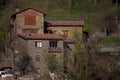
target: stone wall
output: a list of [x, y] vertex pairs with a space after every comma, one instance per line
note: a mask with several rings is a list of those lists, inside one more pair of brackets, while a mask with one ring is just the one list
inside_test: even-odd
[[[44, 56], [49, 49], [49, 40], [29, 40], [27, 41], [28, 47], [28, 53], [30, 56], [31, 57], [32, 57], [34, 64], [36, 68], [40, 69], [40, 72], [43, 73], [47, 71], [46, 61], [45, 60]], [[61, 65], [63, 65], [63, 41], [58, 41], [58, 47], [61, 47], [62, 52], [60, 53], [49, 53], [51, 54], [55, 54], [58, 60], [58, 63]], [[35, 42], [37, 41], [38, 43], [38, 41], [42, 43], [42, 47], [35, 47]], [[36, 61], [36, 56], [39, 56], [40, 57], [40, 61]]]
[[[31, 26], [32, 26], [33, 29], [38, 29], [38, 33], [43, 33], [44, 28], [43, 30], [44, 22], [44, 14], [43, 13], [39, 13], [36, 11], [35, 13], [35, 11], [31, 9], [32, 10], [28, 10], [22, 13], [17, 14], [16, 18], [14, 22], [14, 26], [16, 27], [17, 33], [21, 33], [22, 31], [22, 29], [30, 29]], [[24, 21], [25, 23], [24, 19], [25, 21], [24, 16], [26, 16], [27, 15], [36, 16], [36, 25], [26, 25], [25, 25]], [[29, 12], [29, 13], [28, 14], [28, 12]], [[31, 20], [32, 20], [32, 19], [31, 18]]]
[[64, 48], [64, 60], [65, 62], [64, 63], [68, 71], [72, 68], [71, 65], [74, 65], [74, 61], [75, 53], [75, 47], [73, 43], [65, 43]]
[[62, 35], [64, 35], [63, 31], [66, 31], [64, 30], [68, 31], [68, 38], [73, 38], [75, 32], [79, 33], [81, 35], [79, 35], [82, 39], [82, 25], [81, 27], [79, 26], [80, 27], [72, 26], [55, 26], [54, 29], [51, 30], [56, 34], [64, 36]]

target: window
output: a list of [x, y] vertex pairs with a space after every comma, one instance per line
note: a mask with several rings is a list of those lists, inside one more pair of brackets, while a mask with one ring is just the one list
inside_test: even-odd
[[35, 57], [35, 61], [38, 62], [40, 62], [40, 55], [36, 55]]
[[68, 30], [64, 30], [63, 33], [64, 37], [68, 37]]
[[36, 16], [26, 15], [24, 18], [24, 24], [27, 25], [36, 25]]
[[57, 41], [50, 41], [50, 48], [56, 48], [57, 46]]
[[35, 41], [35, 47], [42, 47], [42, 42], [37, 41], [36, 43]]

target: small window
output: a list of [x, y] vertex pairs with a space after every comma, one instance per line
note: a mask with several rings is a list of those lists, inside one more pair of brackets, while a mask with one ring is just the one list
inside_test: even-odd
[[64, 30], [63, 33], [64, 37], [66, 37], [67, 39], [68, 35], [68, 30]]
[[35, 47], [42, 47], [42, 42], [37, 41], [36, 43], [35, 41]]
[[35, 61], [38, 62], [40, 62], [40, 55], [36, 55], [35, 57]]
[[57, 46], [57, 41], [50, 41], [50, 48], [56, 48]]

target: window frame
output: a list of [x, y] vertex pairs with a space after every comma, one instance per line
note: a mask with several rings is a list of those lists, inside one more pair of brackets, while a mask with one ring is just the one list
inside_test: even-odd
[[41, 48], [42, 46], [42, 42], [40, 41], [35, 41], [34, 43], [36, 48]]
[[58, 44], [58, 41], [54, 40], [50, 40], [52, 41], [49, 41], [49, 47], [52, 48], [57, 48]]

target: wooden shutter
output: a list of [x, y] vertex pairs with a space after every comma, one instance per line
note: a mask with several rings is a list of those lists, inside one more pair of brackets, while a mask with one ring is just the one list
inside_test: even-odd
[[27, 25], [36, 25], [36, 16], [28, 15], [26, 15], [24, 20], [24, 24]]

